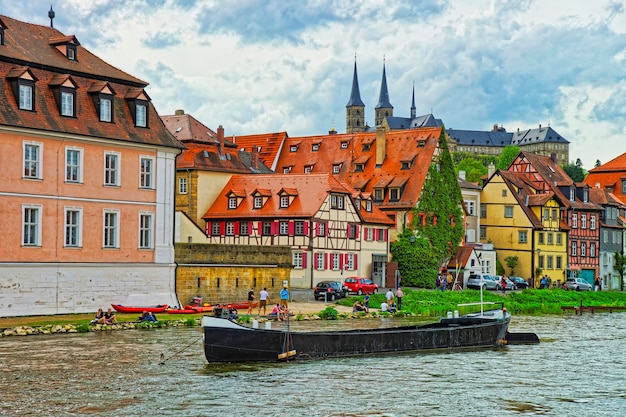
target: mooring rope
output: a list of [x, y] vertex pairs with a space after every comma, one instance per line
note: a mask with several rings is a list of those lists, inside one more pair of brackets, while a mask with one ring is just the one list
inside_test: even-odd
[[200, 340], [202, 340], [202, 336], [201, 336], [197, 338], [192, 342], [181, 349], [173, 353], [173, 354], [166, 358], [165, 357], [164, 353], [161, 353], [160, 357], [160, 361], [159, 363], [160, 365], [164, 365], [166, 361], [181, 353], [186, 350], [192, 346]]

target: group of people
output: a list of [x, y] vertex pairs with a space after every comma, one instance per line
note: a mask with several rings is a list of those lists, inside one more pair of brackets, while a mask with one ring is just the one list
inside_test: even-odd
[[103, 308], [99, 308], [95, 316], [91, 321], [92, 324], [105, 324], [109, 325], [117, 323], [116, 315], [110, 307], [107, 312], [103, 312]]
[[543, 275], [540, 281], [540, 289], [546, 289], [551, 288], [552, 284], [552, 280], [551, 279], [548, 275]]
[[270, 313], [269, 316], [276, 317], [278, 321], [288, 320], [287, 319], [289, 313], [287, 308], [288, 307], [283, 304], [279, 304], [277, 303], [273, 308]]
[[[280, 299], [280, 303], [277, 303], [272, 309], [269, 314], [271, 316], [276, 316], [280, 320], [285, 320], [288, 314], [289, 294], [288, 286], [283, 286], [279, 294]], [[263, 310], [263, 315], [267, 315], [267, 307], [269, 302], [271, 302], [271, 298], [265, 286], [259, 293], [258, 315], [261, 315], [261, 310]], [[252, 286], [248, 292], [248, 314], [251, 315], [256, 297], [254, 288]]]
[[[390, 313], [394, 313], [402, 309], [402, 303], [403, 293], [401, 287], [398, 287], [395, 293], [395, 299], [394, 297], [394, 293], [391, 288], [387, 291], [386, 296], [386, 301], [382, 302], [380, 306], [380, 310], [384, 312], [385, 311]], [[397, 304], [395, 303], [397, 299]]]
[[453, 275], [452, 275], [450, 271], [442, 271], [442, 273], [441, 273], [437, 276], [435, 284], [437, 289], [443, 292], [447, 289], [451, 291], [453, 289], [454, 281]]

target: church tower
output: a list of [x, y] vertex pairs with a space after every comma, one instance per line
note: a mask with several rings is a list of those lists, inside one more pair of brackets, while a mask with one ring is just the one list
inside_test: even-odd
[[410, 111], [411, 119], [415, 119], [416, 117], [416, 111], [415, 100], [414, 83], [413, 84], [412, 99], [412, 103]]
[[352, 133], [363, 132], [365, 127], [365, 119], [364, 112], [365, 106], [361, 99], [357, 74], [356, 57], [355, 59], [354, 70], [351, 94], [350, 98], [346, 106], [346, 133]]
[[375, 126], [380, 126], [386, 116], [393, 116], [393, 107], [389, 100], [389, 96], [387, 86], [386, 75], [385, 62], [383, 65], [383, 72], [381, 86], [378, 103], [375, 108]]

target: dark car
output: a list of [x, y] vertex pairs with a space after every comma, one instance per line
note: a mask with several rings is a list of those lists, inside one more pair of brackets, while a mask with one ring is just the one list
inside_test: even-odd
[[352, 276], [354, 277], [347, 277], [344, 282], [344, 285], [348, 288], [349, 292], [356, 293], [359, 295], [363, 294], [372, 293], [377, 293], [378, 289], [378, 285], [368, 278], [360, 277]]
[[333, 301], [336, 299], [344, 298], [347, 296], [348, 290], [347, 288], [343, 286], [341, 282], [335, 281], [320, 281], [314, 289], [314, 296], [315, 300], [324, 299], [327, 301]]
[[525, 289], [529, 287], [529, 284], [524, 278], [515, 276], [512, 276], [508, 278], [515, 284], [518, 289]]

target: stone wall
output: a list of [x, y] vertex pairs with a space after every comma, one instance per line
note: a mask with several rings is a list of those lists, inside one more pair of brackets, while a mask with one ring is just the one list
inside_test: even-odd
[[202, 297], [204, 303], [211, 304], [246, 301], [249, 289], [253, 286], [257, 300], [260, 289], [266, 287], [272, 300], [279, 300], [279, 293], [285, 281], [289, 284], [292, 257], [290, 248], [286, 246], [256, 246], [176, 243], [175, 248], [175, 256], [177, 264], [176, 277], [176, 291], [180, 301], [183, 306], [189, 303], [197, 296]]

